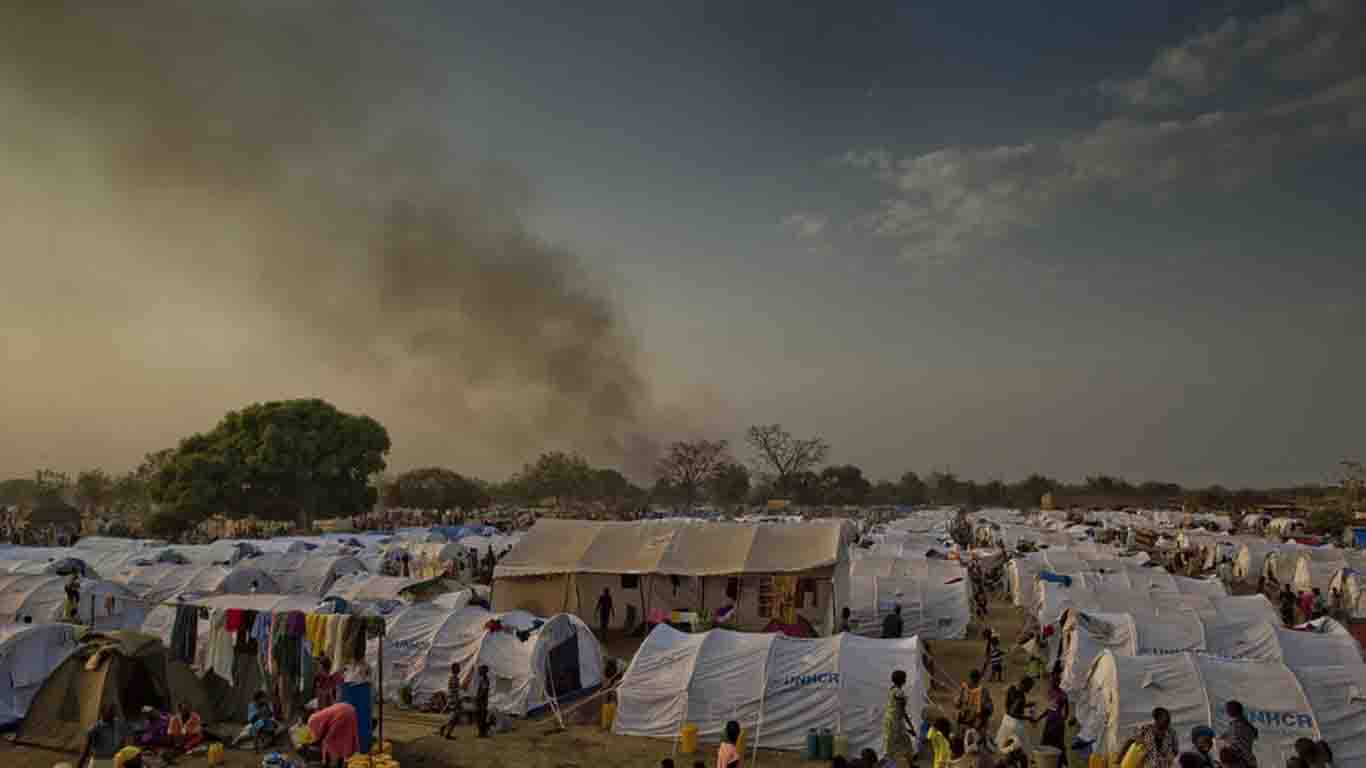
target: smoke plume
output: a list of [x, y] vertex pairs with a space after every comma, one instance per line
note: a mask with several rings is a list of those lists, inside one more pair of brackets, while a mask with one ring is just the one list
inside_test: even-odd
[[0, 318], [7, 332], [0, 354], [5, 390], [0, 416], [9, 435], [0, 451], [0, 469], [15, 473], [37, 465], [127, 464], [251, 400], [317, 395], [378, 418], [391, 428], [398, 464], [440, 463], [487, 473], [514, 465], [547, 448], [574, 448], [600, 461], [621, 461], [650, 405], [632, 339], [611, 296], [569, 252], [534, 237], [526, 223], [536, 201], [527, 179], [463, 155], [445, 120], [461, 108], [435, 59], [429, 19], [394, 15], [386, 3], [69, 2], [2, 0], [0, 15], [0, 217], [6, 236]]

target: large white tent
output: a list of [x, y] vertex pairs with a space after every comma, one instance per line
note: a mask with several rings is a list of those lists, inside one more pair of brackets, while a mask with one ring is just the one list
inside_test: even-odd
[[1235, 579], [1245, 582], [1255, 582], [1264, 574], [1266, 561], [1269, 555], [1284, 549], [1294, 549], [1297, 545], [1288, 545], [1265, 539], [1251, 539], [1247, 537], [1240, 537], [1241, 541], [1235, 554], [1233, 571]]
[[704, 740], [718, 740], [727, 720], [736, 720], [747, 730], [751, 746], [795, 751], [804, 747], [809, 728], [827, 728], [847, 735], [851, 752], [856, 754], [863, 748], [881, 749], [881, 726], [891, 674], [899, 668], [908, 674], [909, 712], [914, 722], [920, 722], [926, 702], [920, 640], [873, 640], [846, 633], [831, 638], [797, 639], [774, 633], [753, 634], [718, 630], [690, 635], [662, 625], [651, 632], [629, 666], [618, 689], [619, 706], [613, 728], [615, 734], [672, 739], [685, 722], [695, 724]]
[[322, 597], [338, 578], [353, 573], [367, 571], [365, 565], [357, 558], [350, 556], [322, 555], [307, 553], [268, 553], [243, 561], [247, 565], [261, 570], [273, 577], [283, 594], [311, 595], [317, 598]]
[[163, 564], [130, 567], [111, 579], [126, 586], [139, 597], [151, 603], [160, 603], [184, 594], [204, 596], [227, 593], [278, 593], [281, 589], [272, 577], [260, 569], [244, 564], [236, 566], [204, 565]]
[[1233, 619], [1190, 612], [1167, 611], [1151, 615], [1113, 612], [1080, 612], [1069, 620], [1065, 633], [1062, 682], [1065, 689], [1073, 690], [1082, 685], [1093, 661], [1106, 650], [1122, 656], [1165, 654], [1186, 651], [1199, 651], [1230, 658], [1281, 662], [1290, 667], [1363, 664], [1360, 649], [1355, 639], [1340, 625], [1329, 620], [1310, 630], [1286, 629], [1273, 619]]
[[1297, 592], [1317, 588], [1327, 594], [1336, 573], [1343, 568], [1366, 569], [1366, 557], [1358, 553], [1336, 548], [1323, 547], [1301, 551], [1296, 562], [1292, 586]]
[[1292, 669], [1281, 662], [1233, 660], [1192, 653], [1133, 656], [1122, 656], [1106, 651], [1093, 664], [1087, 682], [1087, 692], [1078, 703], [1077, 716], [1082, 725], [1080, 738], [1094, 742], [1094, 752], [1113, 755], [1139, 726], [1151, 721], [1151, 709], [1160, 706], [1171, 712], [1173, 731], [1184, 736], [1196, 725], [1208, 725], [1221, 734], [1229, 725], [1223, 709], [1231, 699], [1241, 702], [1251, 722], [1261, 731], [1254, 750], [1261, 766], [1282, 765], [1293, 753], [1296, 738], [1324, 739], [1333, 748], [1336, 766], [1361, 766], [1366, 757], [1366, 666], [1329, 666]]
[[339, 578], [326, 593], [324, 601], [343, 600], [351, 614], [388, 615], [404, 607], [410, 602], [405, 593], [413, 587], [426, 583], [423, 579], [386, 576], [363, 572], [355, 572]]
[[[401, 688], [408, 687], [415, 702], [424, 702], [438, 691], [445, 692], [452, 662], [460, 662], [465, 681], [472, 687], [477, 668], [487, 664], [493, 684], [489, 703], [494, 710], [517, 716], [532, 714], [545, 707], [551, 699], [561, 701], [602, 684], [602, 653], [598, 641], [582, 621], [566, 613], [543, 620], [524, 612], [494, 613], [473, 606], [454, 611], [424, 602], [401, 611], [386, 619], [384, 646], [384, 696], [397, 700]], [[377, 639], [370, 643], [371, 666], [378, 665]], [[495, 632], [488, 627], [494, 619], [502, 626]]]
[[964, 638], [971, 616], [971, 592], [965, 569], [956, 561], [919, 558], [857, 557], [850, 562], [847, 574], [836, 577], [836, 604], [851, 609], [851, 628], [857, 634], [872, 637], [879, 636], [882, 620], [899, 605], [902, 611], [903, 637], [915, 635], [927, 640]]
[[[41, 624], [59, 622], [64, 616], [66, 577], [36, 574], [0, 574], [0, 622]], [[80, 599], [78, 607], [78, 619], [82, 624], [106, 631], [136, 629], [142, 622], [147, 610], [142, 601], [122, 584], [98, 579], [81, 579], [80, 584]]]
[[1366, 571], [1356, 567], [1340, 567], [1334, 574], [1330, 582], [1328, 594], [1339, 602], [1335, 607], [1344, 611], [1349, 619], [1356, 620], [1366, 619]]
[[1135, 598], [1162, 601], [1172, 605], [1203, 605], [1202, 601], [1226, 597], [1226, 591], [1218, 581], [1176, 577], [1158, 569], [1143, 568], [1104, 573], [1088, 572], [1069, 574], [1070, 586], [1052, 581], [1043, 581], [1036, 587], [1037, 601], [1033, 609], [1041, 625], [1055, 623], [1065, 610], [1072, 607], [1080, 609], [1095, 609], [1098, 600], [1102, 601], [1115, 594], [1129, 600]]
[[0, 726], [10, 725], [24, 717], [35, 694], [52, 671], [77, 649], [82, 629], [73, 625], [59, 624], [0, 624]]

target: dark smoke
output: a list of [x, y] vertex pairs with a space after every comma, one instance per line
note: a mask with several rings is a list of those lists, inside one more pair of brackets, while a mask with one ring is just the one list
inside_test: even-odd
[[[244, 391], [260, 397], [304, 395], [274, 382], [324, 380], [348, 406], [373, 411], [390, 425], [399, 453], [421, 462], [445, 462], [448, 443], [517, 463], [551, 446], [576, 448], [601, 461], [621, 461], [647, 406], [647, 390], [617, 306], [569, 252], [535, 238], [526, 221], [536, 202], [525, 178], [463, 157], [436, 114], [459, 113], [428, 33], [434, 19], [394, 15], [390, 3], [74, 2], [0, 2], [0, 106], [6, 116], [0, 170], [13, 172], [1, 188], [8, 201], [109, 235], [108, 248], [73, 255], [57, 244], [39, 285], [64, 285], [95, 265], [103, 277], [97, 300], [71, 302], [63, 329], [39, 330], [38, 347], [92, 340], [105, 329], [135, 326], [157, 311], [157, 295], [222, 307], [246, 326], [272, 328], [246, 345], [277, 350], [225, 365]], [[206, 350], [174, 345], [163, 352], [193, 368]], [[108, 349], [91, 343], [92, 362], [114, 366]], [[98, 180], [99, 195], [71, 194], [87, 177]], [[320, 380], [299, 372], [316, 362], [331, 373]], [[2, 319], [40, 327], [36, 314]], [[11, 313], [28, 298], [10, 294]], [[94, 387], [80, 397], [101, 400]]]

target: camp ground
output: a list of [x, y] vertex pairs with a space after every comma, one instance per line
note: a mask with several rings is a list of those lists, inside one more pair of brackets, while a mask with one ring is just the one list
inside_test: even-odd
[[1092, 743], [1094, 753], [1113, 756], [1140, 725], [1151, 720], [1152, 709], [1161, 706], [1172, 712], [1172, 727], [1177, 734], [1188, 734], [1196, 725], [1206, 725], [1223, 734], [1229, 724], [1223, 708], [1230, 700], [1242, 703], [1252, 724], [1261, 732], [1254, 749], [1260, 765], [1283, 765], [1293, 753], [1296, 738], [1325, 739], [1332, 745], [1335, 761], [1351, 766], [1366, 759], [1366, 667], [1306, 667], [1294, 670], [1280, 662], [1232, 660], [1194, 653], [1124, 656], [1106, 650], [1092, 665], [1086, 683], [1087, 693], [1079, 702], [1076, 715], [1081, 725], [1080, 738]]
[[908, 709], [916, 723], [921, 720], [926, 704], [921, 648], [918, 639], [878, 640], [847, 634], [826, 638], [802, 639], [771, 633], [760, 634], [715, 630], [698, 634], [683, 633], [668, 627], [657, 627], [646, 639], [626, 672], [618, 691], [619, 706], [613, 729], [618, 734], [673, 740], [684, 723], [697, 723], [703, 740], [716, 741], [727, 720], [737, 720], [752, 737], [750, 746], [800, 751], [805, 745], [809, 730], [822, 728], [846, 734], [853, 754], [866, 747], [880, 748], [882, 716], [886, 705], [888, 680], [897, 669], [907, 672]]

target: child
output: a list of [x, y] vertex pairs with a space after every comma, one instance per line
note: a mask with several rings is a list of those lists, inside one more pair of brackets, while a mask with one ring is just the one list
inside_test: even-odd
[[1004, 676], [1003, 672], [1005, 655], [1001, 647], [999, 637], [993, 633], [987, 637], [987, 653], [990, 669], [990, 680], [994, 682], [1004, 682]]
[[274, 734], [277, 728], [271, 707], [265, 692], [258, 690], [249, 704], [247, 715], [247, 724], [233, 741], [233, 747], [250, 738], [260, 741]]
[[1043, 661], [1036, 653], [1030, 656], [1026, 664], [1026, 676], [1035, 679], [1041, 679], [1043, 676]]
[[446, 710], [449, 714], [449, 719], [439, 730], [440, 736], [449, 741], [453, 736], [453, 729], [458, 723], [461, 713], [460, 697], [461, 681], [461, 667], [458, 661], [451, 664], [446, 694]]

